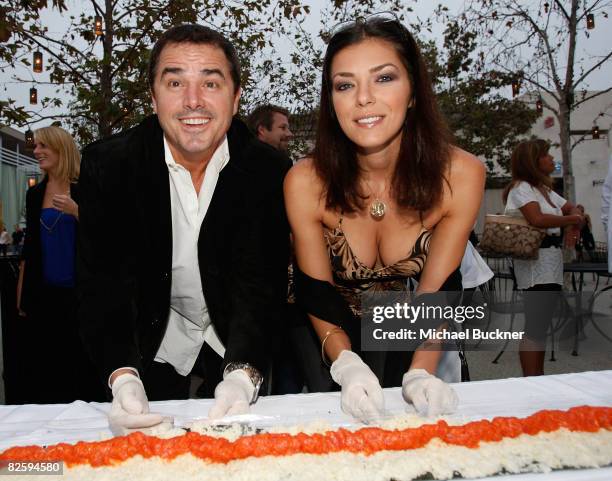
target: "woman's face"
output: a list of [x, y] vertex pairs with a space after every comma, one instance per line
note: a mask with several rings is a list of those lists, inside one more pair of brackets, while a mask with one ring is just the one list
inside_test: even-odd
[[35, 139], [34, 150], [34, 157], [38, 160], [41, 170], [43, 170], [47, 173], [54, 171], [58, 167], [59, 163], [59, 153], [43, 142], [39, 139]]
[[381, 39], [369, 38], [355, 44], [351, 45], [339, 51], [332, 60], [330, 72], [333, 106], [341, 128], [362, 154], [379, 152], [400, 141], [403, 126], [407, 111], [412, 102], [412, 89], [409, 75], [393, 45]]
[[538, 162], [538, 167], [540, 171], [547, 175], [549, 175], [553, 173], [555, 169], [554, 157], [549, 153], [547, 153], [541, 157]]

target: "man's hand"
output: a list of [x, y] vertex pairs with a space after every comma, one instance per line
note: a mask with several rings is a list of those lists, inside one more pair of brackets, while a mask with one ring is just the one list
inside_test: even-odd
[[232, 415], [244, 414], [249, 412], [249, 405], [254, 396], [255, 387], [247, 373], [244, 370], [238, 369], [227, 374], [223, 380], [217, 386], [215, 390], [215, 403], [209, 411], [209, 419], [216, 419]]
[[112, 385], [113, 400], [109, 414], [109, 423], [112, 433], [117, 436], [126, 434], [130, 430], [138, 430], [144, 428], [148, 428], [160, 424], [165, 419], [159, 414], [153, 414], [149, 413], [149, 406], [147, 397], [141, 380], [133, 374], [125, 373], [117, 377], [114, 381]]
[[402, 386], [402, 393], [406, 402], [412, 403], [419, 414], [425, 416], [431, 416], [443, 414], [448, 414], [454, 412], [458, 403], [458, 398], [456, 393], [452, 387], [440, 379], [430, 374], [423, 369], [411, 369], [403, 375]]
[[344, 349], [332, 365], [330, 370], [333, 380], [341, 386], [341, 407], [344, 412], [366, 423], [381, 417], [384, 407], [384, 399], [382, 389], [377, 378], [371, 370], [356, 353]]

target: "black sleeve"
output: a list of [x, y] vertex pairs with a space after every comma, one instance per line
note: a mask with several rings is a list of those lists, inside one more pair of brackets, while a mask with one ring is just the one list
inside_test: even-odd
[[104, 383], [113, 370], [126, 365], [142, 369], [136, 338], [135, 318], [137, 314], [135, 300], [136, 282], [127, 272], [118, 252], [111, 247], [117, 245], [113, 238], [118, 215], [126, 215], [121, 210], [115, 176], [107, 172], [108, 166], [101, 163], [95, 148], [87, 148], [83, 153], [79, 183], [79, 215], [76, 268], [78, 309], [81, 334], [85, 347], [95, 364]]
[[350, 330], [353, 323], [353, 314], [345, 300], [337, 290], [331, 283], [313, 278], [302, 272], [296, 264], [294, 264], [294, 275], [296, 304], [306, 312], [320, 319], [338, 326], [346, 331]]
[[32, 189], [28, 189], [26, 196], [26, 233], [24, 239], [24, 244], [22, 254], [22, 260], [26, 261], [32, 258], [33, 242], [32, 243], [33, 231], [34, 228], [40, 228], [35, 223], [32, 218], [33, 214], [33, 209], [32, 205], [33, 201], [33, 193]]
[[275, 330], [285, 315], [287, 296], [287, 270], [289, 259], [289, 229], [283, 201], [282, 184], [286, 169], [277, 170], [274, 180], [269, 178], [262, 182], [253, 181], [258, 187], [253, 189], [249, 200], [245, 222], [236, 227], [239, 231], [236, 236], [242, 241], [237, 242], [231, 260], [233, 309], [229, 324], [229, 330], [224, 361], [224, 365], [230, 362], [248, 362], [264, 373], [271, 359], [272, 344]]

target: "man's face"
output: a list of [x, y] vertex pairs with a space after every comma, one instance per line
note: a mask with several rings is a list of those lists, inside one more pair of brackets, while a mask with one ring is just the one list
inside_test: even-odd
[[289, 121], [287, 116], [278, 112], [273, 112], [273, 119], [271, 129], [269, 130], [263, 125], [258, 128], [258, 136], [260, 140], [271, 145], [277, 149], [283, 151], [287, 151], [289, 141], [293, 138], [293, 134], [289, 128]]
[[208, 161], [223, 139], [231, 123], [232, 117], [237, 111], [241, 91], [234, 92], [234, 86], [230, 72], [230, 63], [222, 50], [213, 45], [185, 43], [169, 43], [162, 51], [159, 57], [152, 95], [154, 108], [176, 163], [191, 163]]

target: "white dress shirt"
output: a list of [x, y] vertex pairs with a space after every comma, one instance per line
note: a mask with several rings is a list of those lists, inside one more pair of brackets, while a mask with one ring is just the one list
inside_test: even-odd
[[188, 375], [193, 367], [204, 342], [222, 357], [226, 351], [212, 324], [204, 298], [199, 268], [198, 251], [198, 240], [202, 223], [212, 198], [221, 171], [229, 161], [229, 151], [227, 137], [214, 153], [207, 166], [203, 182], [199, 194], [195, 190], [189, 171], [175, 162], [167, 142], [164, 137], [165, 159], [169, 172], [172, 221], [172, 265], [170, 311], [168, 325], [160, 347], [154, 361], [170, 363], [180, 375]]

